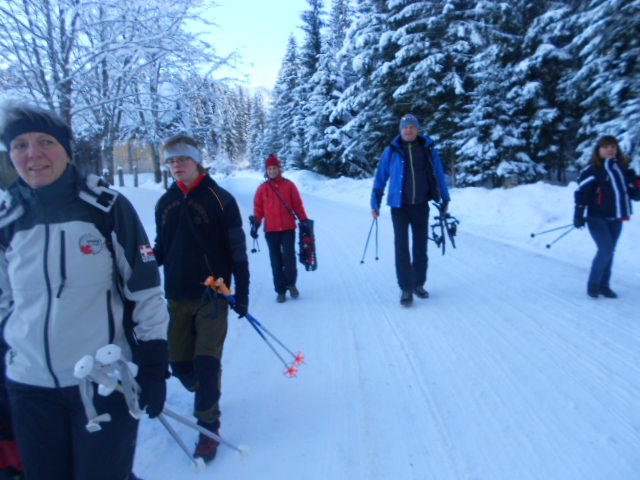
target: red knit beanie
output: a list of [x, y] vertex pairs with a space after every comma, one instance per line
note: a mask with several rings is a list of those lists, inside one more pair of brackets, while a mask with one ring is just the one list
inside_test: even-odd
[[267, 159], [266, 162], [266, 167], [267, 169], [272, 166], [276, 166], [281, 169], [281, 164], [279, 160], [275, 155], [276, 154], [271, 153]]

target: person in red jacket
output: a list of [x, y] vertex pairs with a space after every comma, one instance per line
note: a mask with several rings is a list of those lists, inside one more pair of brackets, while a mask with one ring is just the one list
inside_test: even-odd
[[295, 255], [295, 239], [296, 217], [303, 226], [308, 219], [299, 192], [294, 183], [281, 175], [281, 164], [279, 160], [274, 154], [270, 154], [266, 161], [266, 181], [259, 186], [254, 197], [254, 214], [249, 218], [251, 225], [251, 237], [255, 239], [258, 235], [258, 229], [264, 218], [264, 226], [265, 238], [268, 245], [275, 289], [277, 293], [277, 302], [281, 303], [286, 300], [286, 291], [288, 290], [292, 298], [296, 298], [300, 295], [296, 286], [297, 274]]

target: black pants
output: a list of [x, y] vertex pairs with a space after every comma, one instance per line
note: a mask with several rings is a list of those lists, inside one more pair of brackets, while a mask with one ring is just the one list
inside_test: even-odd
[[276, 232], [266, 232], [265, 237], [269, 250], [274, 286], [276, 293], [286, 293], [286, 288], [296, 284], [297, 274], [295, 252], [295, 229]]
[[[426, 202], [412, 205], [403, 205], [398, 208], [391, 208], [391, 212], [395, 238], [395, 259], [398, 284], [402, 291], [412, 291], [415, 287], [425, 285], [427, 274], [428, 260], [427, 251], [429, 206]], [[409, 249], [409, 227], [411, 228], [412, 254]]]
[[6, 384], [9, 398], [15, 433], [23, 462], [26, 480], [127, 480], [132, 470], [138, 423], [129, 413], [123, 395], [117, 391], [106, 397], [94, 394], [94, 404], [98, 414], [110, 413], [111, 422], [101, 423], [102, 430], [90, 434], [85, 427], [87, 420], [78, 387], [46, 388], [25, 385], [8, 380]]

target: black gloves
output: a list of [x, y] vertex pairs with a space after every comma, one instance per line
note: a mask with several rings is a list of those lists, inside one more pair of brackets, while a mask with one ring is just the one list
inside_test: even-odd
[[249, 215], [249, 221], [251, 226], [250, 235], [253, 239], [257, 239], [258, 237], [258, 230], [260, 226], [260, 222], [258, 220], [256, 216], [251, 215], [250, 217]]
[[248, 295], [244, 294], [236, 293], [234, 296], [235, 300], [235, 304], [230, 307], [238, 314], [240, 318], [246, 316], [248, 312]]
[[168, 349], [166, 340], [140, 341], [133, 351], [133, 360], [138, 366], [138, 373], [135, 379], [140, 387], [139, 405], [141, 409], [145, 409], [150, 418], [155, 418], [162, 412], [166, 397], [166, 379], [168, 375]]
[[443, 200], [441, 204], [440, 211], [441, 215], [446, 217], [448, 213], [448, 208], [449, 202]]
[[305, 234], [310, 236], [313, 235], [313, 226], [314, 222], [310, 219], [307, 219], [299, 224], [301, 231]]
[[584, 207], [579, 205], [576, 205], [574, 213], [574, 219], [573, 223], [575, 228], [580, 228], [584, 227], [585, 224]]

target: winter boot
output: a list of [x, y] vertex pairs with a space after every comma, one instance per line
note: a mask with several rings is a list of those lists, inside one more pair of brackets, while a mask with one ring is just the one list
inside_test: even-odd
[[278, 293], [276, 300], [278, 303], [282, 303], [286, 301], [286, 298], [285, 293]]
[[600, 289], [599, 285], [595, 284], [588, 284], [587, 292], [589, 296], [593, 298], [597, 298], [600, 293]]
[[414, 292], [416, 295], [417, 296], [422, 299], [426, 299], [429, 298], [429, 292], [425, 290], [423, 286], [417, 286], [416, 288], [415, 286]]
[[600, 287], [600, 292], [604, 297], [609, 298], [617, 298], [617, 294], [612, 290], [611, 290], [609, 286], [604, 286]]
[[411, 291], [407, 290], [403, 291], [401, 297], [400, 301], [401, 305], [407, 307], [411, 305], [413, 301], [413, 296]]
[[[202, 458], [205, 463], [210, 463], [215, 457], [217, 453], [217, 449], [219, 442], [204, 435], [200, 432], [198, 441], [193, 456]], [[219, 434], [219, 430], [214, 433]]]
[[292, 298], [294, 298], [294, 299], [299, 297], [299, 292], [295, 285], [290, 285], [292, 286], [288, 286], [287, 288], [289, 291]]

